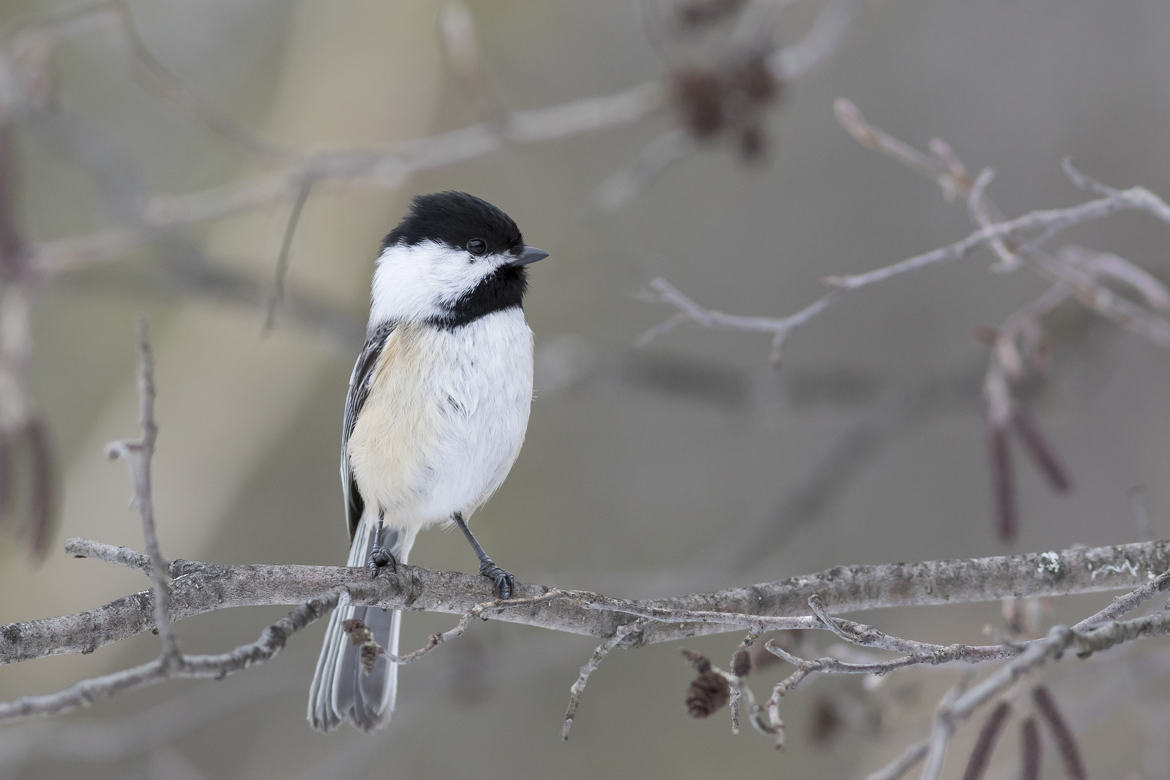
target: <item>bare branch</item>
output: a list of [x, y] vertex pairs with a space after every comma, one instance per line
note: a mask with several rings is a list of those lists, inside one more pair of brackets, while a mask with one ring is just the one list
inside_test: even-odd
[[[208, 105], [160, 62], [145, 45], [123, 0], [94, 3], [89, 14], [115, 13], [139, 72], [151, 92], [238, 146], [280, 164], [276, 171], [185, 195], [154, 197], [146, 201], [126, 226], [31, 246], [30, 266], [44, 276], [54, 276], [89, 265], [117, 259], [168, 229], [211, 221], [301, 196], [305, 188], [332, 183], [361, 182], [380, 188], [395, 188], [415, 174], [464, 163], [507, 147], [556, 141], [630, 125], [662, 113], [670, 105], [665, 80], [643, 83], [606, 95], [579, 99], [540, 109], [511, 110], [493, 105], [480, 106], [488, 118], [477, 124], [380, 149], [300, 153], [263, 138]], [[765, 70], [791, 81], [803, 76], [826, 59], [836, 47], [858, 4], [857, 0], [839, 0], [824, 9], [806, 35], [791, 48], [773, 51], [769, 40], [761, 57]], [[464, 6], [452, 3], [440, 16], [440, 30], [453, 71], [482, 99], [485, 93], [472, 21]], [[643, 159], [635, 168], [660, 169], [694, 145], [673, 143], [657, 145], [650, 161]]]
[[599, 645], [581, 668], [578, 677], [571, 687], [569, 700], [563, 720], [561, 736], [562, 740], [567, 740], [580, 703], [581, 698], [590, 677], [600, 666], [604, 659], [629, 636], [644, 628], [649, 620], [645, 618], [641, 618], [616, 629], [614, 634]]
[[291, 635], [308, 625], [335, 607], [340, 595], [339, 591], [326, 598], [312, 599], [298, 607], [287, 616], [267, 627], [256, 641], [238, 647], [226, 653], [211, 655], [179, 655], [173, 664], [168, 665], [163, 656], [140, 666], [85, 680], [54, 694], [24, 697], [13, 701], [0, 703], [0, 721], [64, 712], [119, 693], [155, 684], [172, 678], [206, 678], [219, 679], [270, 659], [282, 649]]
[[836, 0], [825, 6], [803, 38], [792, 46], [780, 51], [773, 59], [772, 63], [777, 76], [786, 79], [798, 79], [813, 70], [826, 60], [831, 53], [837, 49], [844, 32], [860, 5], [859, 0]]
[[510, 145], [530, 145], [599, 132], [637, 122], [661, 111], [666, 103], [659, 83], [646, 83], [604, 96], [585, 98], [542, 109], [510, 111], [499, 120], [473, 125], [382, 149], [366, 151], [342, 150], [305, 154], [275, 172], [184, 195], [154, 197], [146, 201], [132, 226], [109, 229], [88, 235], [54, 240], [31, 247], [30, 265], [44, 276], [55, 276], [87, 266], [120, 258], [132, 249], [153, 239], [161, 230], [212, 221], [295, 197], [308, 185], [319, 187], [327, 183], [362, 182], [379, 188], [394, 189], [412, 175], [473, 160]]
[[[693, 322], [708, 327], [770, 333], [773, 338], [773, 362], [789, 335], [850, 293], [931, 266], [965, 258], [984, 244], [1018, 234], [1041, 231], [1046, 241], [1065, 229], [1127, 210], [1144, 211], [1170, 224], [1170, 206], [1145, 188], [1135, 187], [1069, 208], [1038, 210], [1014, 219], [988, 225], [949, 245], [861, 274], [828, 277], [824, 280], [832, 288], [820, 298], [793, 314], [783, 318], [736, 315], [704, 308], [664, 279], [656, 278], [649, 283], [655, 300], [671, 305]], [[1137, 321], [1132, 305], [1114, 296], [1104, 303], [1098, 286], [1091, 295], [1097, 297], [1099, 310], [1108, 310], [1115, 319], [1131, 324]], [[1146, 325], [1156, 343], [1170, 347], [1170, 324], [1166, 324], [1166, 333]], [[644, 333], [640, 343], [661, 334], [660, 328]]]
[[1066, 175], [1075, 186], [1089, 192], [1105, 196], [1115, 193], [1117, 190], [1092, 178], [1075, 167], [1069, 157], [1064, 157], [1062, 161], [1062, 169]]
[[157, 537], [152, 498], [151, 465], [157, 434], [157, 426], [154, 415], [155, 388], [153, 355], [150, 348], [145, 320], [140, 318], [137, 325], [140, 368], [138, 383], [139, 399], [139, 420], [143, 433], [142, 439], [137, 441], [121, 440], [107, 445], [107, 455], [111, 458], [120, 458], [125, 461], [130, 472], [133, 489], [133, 505], [140, 513], [147, 557], [151, 563], [150, 576], [153, 594], [153, 617], [162, 645], [161, 665], [165, 669], [173, 668], [180, 661], [181, 653], [170, 618], [171, 606], [171, 584], [168, 564], [161, 552]]
[[1165, 312], [1170, 310], [1170, 290], [1159, 280], [1151, 274], [1128, 260], [1112, 253], [1093, 251], [1074, 245], [1062, 247], [1058, 257], [1060, 261], [1074, 268], [1084, 269], [1091, 277], [1115, 280], [1124, 284], [1138, 293], [1149, 307]]
[[188, 115], [216, 134], [250, 153], [277, 160], [285, 160], [295, 157], [295, 153], [260, 136], [210, 105], [173, 73], [152, 53], [139, 32], [127, 0], [109, 0], [108, 4], [119, 24], [136, 68], [136, 72], [142, 85], [157, 97]]
[[76, 537], [71, 537], [65, 541], [65, 552], [76, 558], [91, 558], [136, 569], [150, 576], [153, 566], [150, 557], [123, 546], [116, 546]]
[[970, 180], [960, 166], [950, 166], [936, 158], [924, 154], [893, 136], [866, 122], [858, 107], [851, 101], [842, 98], [834, 101], [833, 108], [837, 121], [862, 146], [886, 155], [920, 173], [937, 181], [946, 193], [953, 193], [955, 189], [952, 172], [955, 168], [970, 185]]
[[286, 281], [291, 255], [291, 249], [296, 229], [311, 189], [311, 184], [306, 181], [297, 192], [286, 225], [278, 255], [272, 290], [267, 300], [263, 332], [269, 332], [274, 328], [278, 308], [284, 298]]
[[673, 164], [685, 158], [695, 150], [696, 142], [692, 135], [680, 129], [675, 128], [662, 133], [646, 145], [629, 165], [611, 175], [598, 189], [595, 199], [600, 208], [612, 210], [620, 207], [658, 180]]
[[[428, 654], [440, 645], [463, 635], [474, 621], [482, 618], [485, 610], [502, 606], [506, 603], [498, 598], [475, 606], [462, 616], [455, 626], [446, 631], [430, 635], [424, 645], [404, 655], [394, 655], [374, 640], [372, 632], [359, 620], [350, 620], [343, 623], [346, 633], [354, 644], [371, 646], [376, 654], [386, 657], [392, 664], [405, 665], [416, 661]], [[521, 606], [537, 604], [555, 599], [568, 593], [564, 591], [553, 589], [539, 596], [530, 598], [509, 600], [507, 606], [513, 608]], [[372, 656], [370, 663], [374, 660]]]
[[1073, 626], [1075, 631], [1087, 631], [1119, 618], [1127, 613], [1132, 611], [1146, 601], [1170, 588], [1170, 570], [1156, 577], [1152, 578], [1145, 584], [1127, 594], [1117, 597], [1108, 606], [1091, 616]]
[[939, 780], [942, 773], [947, 745], [956, 725], [951, 714], [952, 707], [965, 691], [971, 679], [971, 672], [963, 674], [958, 683], [943, 697], [935, 714], [933, 727], [928, 742], [928, 746], [922, 780]]
[[[584, 591], [566, 591], [553, 601], [510, 609], [508, 601], [483, 613], [490, 618], [605, 639], [636, 617], [653, 618], [642, 634], [646, 644], [705, 634], [750, 630], [772, 625], [781, 617], [807, 615], [809, 597], [818, 594], [833, 613], [893, 607], [997, 601], [1007, 596], [1054, 596], [1134, 588], [1170, 569], [1170, 540], [962, 560], [837, 567], [819, 573], [714, 592], [657, 600], [623, 600]], [[297, 565], [226, 565], [184, 561], [172, 584], [172, 622], [222, 609], [267, 605], [297, 605], [340, 589], [348, 590], [356, 603], [462, 615], [495, 597], [480, 576], [404, 566], [371, 582], [364, 569]], [[129, 595], [86, 612], [0, 626], [0, 664], [65, 653], [87, 652], [154, 628], [150, 592]], [[520, 583], [515, 598], [530, 599], [556, 589]], [[821, 622], [814, 617], [790, 617], [785, 627], [816, 628]]]
[[234, 711], [303, 685], [303, 680], [291, 670], [278, 681], [258, 676], [243, 677], [226, 692], [222, 686], [201, 686], [131, 715], [98, 719], [39, 721], [21, 727], [9, 726], [0, 732], [0, 768], [8, 774], [46, 761], [115, 762], [148, 752], [175, 739], [189, 736], [200, 728], [220, 720]]
[[929, 741], [913, 744], [900, 758], [870, 778], [895, 778], [901, 776], [929, 753], [936, 757], [923, 777], [931, 776], [928, 771], [941, 771], [941, 755], [951, 734], [981, 706], [993, 698], [1003, 693], [1019, 679], [1058, 657], [1073, 646], [1082, 656], [1111, 647], [1138, 633], [1145, 636], [1158, 636], [1170, 633], [1170, 615], [1159, 614], [1125, 621], [1116, 621], [1083, 631], [1063, 625], [1052, 626], [1045, 638], [1026, 643], [1021, 654], [1001, 666], [978, 684], [949, 703], [940, 704], [934, 731]]

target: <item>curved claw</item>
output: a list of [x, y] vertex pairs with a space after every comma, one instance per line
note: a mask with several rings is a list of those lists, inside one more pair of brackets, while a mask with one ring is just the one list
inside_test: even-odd
[[370, 573], [370, 578], [376, 578], [381, 569], [389, 567], [392, 572], [396, 572], [397, 568], [397, 561], [387, 548], [377, 545], [371, 548], [367, 561], [366, 566]]
[[485, 560], [480, 567], [481, 575], [491, 579], [493, 583], [493, 588], [498, 598], [506, 600], [511, 598], [515, 588], [515, 578], [511, 573], [496, 565], [491, 560]]

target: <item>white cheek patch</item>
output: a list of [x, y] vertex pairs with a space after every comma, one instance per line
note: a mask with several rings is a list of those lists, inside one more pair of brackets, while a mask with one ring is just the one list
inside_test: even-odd
[[443, 316], [454, 302], [473, 289], [487, 276], [496, 270], [507, 259], [496, 256], [486, 256], [472, 260], [466, 251], [451, 248], [433, 241], [425, 241], [413, 246], [396, 245], [386, 248], [378, 258], [372, 285], [371, 323], [390, 321], [419, 321]]

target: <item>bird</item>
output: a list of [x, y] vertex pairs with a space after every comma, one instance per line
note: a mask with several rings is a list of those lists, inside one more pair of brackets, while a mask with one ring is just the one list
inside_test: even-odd
[[[375, 265], [366, 338], [350, 377], [344, 410], [340, 468], [344, 507], [351, 541], [347, 566], [365, 566], [373, 577], [384, 568], [406, 563], [418, 531], [438, 523], [459, 527], [478, 557], [480, 574], [490, 579], [497, 598], [511, 598], [516, 578], [489, 557], [467, 525], [472, 515], [503, 483], [519, 453], [526, 433], [533, 393], [533, 335], [522, 309], [529, 265], [549, 256], [545, 251], [526, 245], [515, 222], [502, 209], [465, 192], [446, 191], [414, 197], [407, 214], [385, 238]], [[363, 671], [361, 649], [347, 637], [346, 620], [359, 619], [388, 653], [397, 655], [402, 612], [352, 604], [344, 594], [331, 616], [310, 689], [307, 716], [313, 729], [330, 732], [345, 721], [366, 733], [388, 724], [395, 705], [398, 666], [379, 654], [370, 672]]]

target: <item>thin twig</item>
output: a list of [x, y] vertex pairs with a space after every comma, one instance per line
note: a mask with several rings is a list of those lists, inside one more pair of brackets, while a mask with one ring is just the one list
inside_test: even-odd
[[942, 699], [935, 714], [932, 732], [928, 741], [929, 745], [925, 759], [925, 765], [921, 776], [922, 780], [939, 780], [942, 774], [947, 744], [956, 726], [951, 710], [955, 702], [962, 696], [970, 681], [971, 673], [967, 671], [959, 681]]
[[159, 98], [187, 114], [221, 137], [251, 153], [275, 160], [286, 160], [297, 157], [295, 153], [259, 135], [213, 107], [199, 96], [152, 53], [142, 37], [126, 0], [109, 0], [139, 73], [144, 86]]
[[[930, 266], [963, 259], [985, 244], [1021, 233], [1040, 231], [1047, 240], [1066, 229], [1127, 210], [1144, 211], [1170, 224], [1170, 205], [1144, 188], [1135, 187], [1067, 208], [1039, 210], [975, 230], [965, 238], [942, 247], [863, 273], [825, 278], [831, 289], [812, 303], [786, 317], [747, 316], [731, 314], [703, 307], [663, 278], [655, 278], [650, 283], [653, 300], [673, 306], [692, 321], [705, 327], [769, 333], [773, 340], [773, 361], [777, 359], [786, 339], [796, 330], [842, 299], [847, 294]], [[1136, 327], [1131, 305], [1115, 297], [1099, 305], [1114, 317]], [[1166, 334], [1145, 323], [1143, 331], [1158, 343], [1170, 346], [1170, 323], [1166, 327]], [[644, 344], [650, 338], [661, 334], [661, 327], [645, 332], [639, 341]], [[1061, 282], [1070, 283], [1069, 279], [1062, 277]]]
[[339, 591], [325, 598], [311, 600], [293, 610], [288, 616], [267, 627], [254, 642], [239, 646], [225, 653], [210, 655], [180, 655], [176, 665], [168, 666], [162, 657], [136, 667], [81, 681], [57, 693], [25, 697], [0, 704], [0, 721], [61, 713], [127, 691], [156, 684], [173, 678], [204, 678], [219, 679], [271, 659], [283, 648], [290, 636], [335, 608], [340, 595]]
[[382, 648], [381, 652], [392, 664], [405, 665], [418, 660], [442, 644], [462, 636], [476, 619], [485, 619], [484, 612], [491, 609], [512, 609], [540, 604], [565, 596], [567, 592], [555, 588], [541, 595], [529, 598], [504, 600], [496, 599], [476, 605], [461, 617], [457, 624], [446, 631], [430, 635], [424, 645], [404, 655], [395, 655]]
[[21, 727], [8, 727], [0, 731], [0, 771], [19, 774], [24, 767], [41, 766], [47, 761], [84, 763], [88, 766], [123, 761], [179, 739], [184, 738], [238, 710], [303, 686], [303, 677], [291, 669], [274, 682], [271, 677], [251, 676], [243, 678], [227, 692], [220, 686], [199, 687], [127, 716], [37, 722]]
[[1093, 615], [1079, 622], [1073, 626], [1073, 630], [1085, 632], [1119, 618], [1125, 614], [1134, 610], [1144, 602], [1170, 588], [1170, 569], [1160, 575], [1151, 579], [1148, 583], [1128, 593], [1114, 599], [1109, 605]]
[[[133, 249], [156, 238], [162, 230], [212, 221], [288, 199], [295, 199], [305, 186], [360, 181], [379, 188], [394, 189], [413, 175], [470, 161], [507, 147], [557, 141], [631, 125], [663, 112], [669, 104], [664, 80], [642, 83], [605, 95], [578, 99], [539, 109], [494, 111], [486, 121], [380, 149], [365, 150], [343, 149], [300, 154], [264, 139], [210, 107], [169, 72], [146, 48], [121, 0], [116, 0], [119, 17], [134, 57], [160, 97], [186, 111], [215, 132], [250, 151], [283, 162], [278, 171], [179, 196], [157, 196], [146, 201], [129, 225], [31, 246], [31, 265], [39, 274], [51, 276], [124, 256]], [[835, 49], [858, 4], [857, 0], [839, 0], [824, 9], [805, 36], [792, 47], [770, 52], [767, 65], [788, 81], [799, 79], [822, 62]], [[450, 53], [467, 59], [466, 35], [462, 36], [459, 50]], [[110, 2], [94, 5], [98, 11], [109, 11]], [[450, 44], [450, 15], [446, 30]]]
[[153, 357], [149, 343], [146, 320], [140, 318], [137, 324], [140, 367], [138, 381], [139, 403], [139, 422], [143, 432], [142, 438], [136, 441], [120, 440], [107, 445], [107, 455], [112, 458], [120, 458], [125, 461], [130, 472], [133, 490], [133, 505], [140, 513], [146, 554], [151, 563], [150, 577], [154, 599], [153, 617], [162, 647], [161, 664], [165, 671], [177, 666], [181, 659], [181, 651], [170, 619], [171, 599], [171, 586], [168, 563], [162, 555], [158, 540], [154, 515], [152, 492], [151, 466], [157, 435], [157, 426], [154, 414], [155, 389]]
[[624, 205], [659, 179], [672, 165], [690, 155], [698, 146], [694, 136], [681, 129], [675, 128], [663, 133], [648, 143], [626, 167], [610, 175], [597, 190], [594, 199], [601, 209], [612, 210]]
[[860, 6], [860, 0], [835, 0], [824, 7], [809, 30], [797, 43], [778, 52], [771, 62], [775, 75], [780, 79], [793, 80], [801, 78], [824, 62], [832, 52], [837, 49], [848, 25]]
[[277, 261], [272, 289], [265, 306], [266, 311], [263, 332], [270, 332], [275, 326], [277, 311], [284, 298], [286, 282], [291, 256], [291, 249], [295, 232], [312, 186], [310, 181], [306, 180], [299, 189], [293, 202], [285, 228]]
[[[935, 771], [936, 765], [941, 772], [941, 759], [947, 741], [957, 726], [966, 721], [974, 711], [991, 699], [1001, 694], [1017, 680], [1060, 655], [1072, 645], [1102, 649], [1111, 645], [1102, 632], [1101, 636], [1093, 637], [1098, 631], [1081, 634], [1064, 625], [1053, 626], [1045, 638], [1031, 642], [1018, 657], [1006, 663], [982, 681], [949, 703], [940, 705], [934, 732], [927, 742], [913, 744], [898, 760], [870, 778], [897, 778], [929, 753], [934, 756], [934, 764], [928, 764], [928, 770]], [[1158, 621], [1157, 632], [1163, 634], [1170, 630], [1170, 621]], [[1126, 633], [1121, 623], [1109, 624], [1118, 635]], [[1140, 621], [1123, 621], [1130, 625], [1139, 623]], [[901, 771], [897, 774], [893, 773], [895, 766]], [[933, 776], [924, 772], [924, 778]]]
[[600, 666], [606, 657], [630, 635], [645, 627], [648, 619], [642, 618], [620, 627], [608, 638], [597, 647], [580, 670], [577, 679], [570, 688], [570, 696], [563, 720], [561, 736], [563, 740], [567, 740], [580, 703], [581, 698], [590, 677]]
[[139, 570], [149, 576], [153, 568], [150, 557], [123, 546], [116, 546], [76, 537], [71, 537], [65, 541], [65, 553], [76, 558], [91, 558]]
[[[1066, 226], [1052, 223], [1020, 247], [1014, 235], [993, 239], [989, 243], [1001, 260], [995, 270], [1012, 270], [1020, 265], [1020, 258], [1028, 259], [1035, 270], [1064, 286], [1082, 305], [1163, 348], [1170, 348], [1170, 322], [1119, 297], [1094, 281], [1095, 272], [1087, 274], [1083, 256], [1069, 259], [1063, 252], [1058, 260], [1042, 250], [1043, 246]], [[1000, 212], [984, 196], [992, 177], [991, 170], [984, 170], [973, 183], [960, 160], [946, 143], [936, 139], [930, 144], [934, 157], [925, 155], [865, 121], [856, 106], [840, 99], [835, 106], [839, 121], [860, 143], [884, 154], [939, 183], [947, 196], [957, 193], [966, 197], [973, 221], [984, 230], [1003, 221]], [[1162, 308], [1170, 299], [1163, 286], [1147, 273], [1120, 258], [1105, 259], [1097, 273], [1113, 275], [1141, 292], [1151, 307]], [[1076, 169], [1067, 158], [1062, 163], [1063, 171], [1077, 187], [1107, 199], [1120, 195], [1121, 191], [1096, 181]], [[1170, 216], [1166, 202], [1151, 203], [1149, 211], [1164, 222]]]

